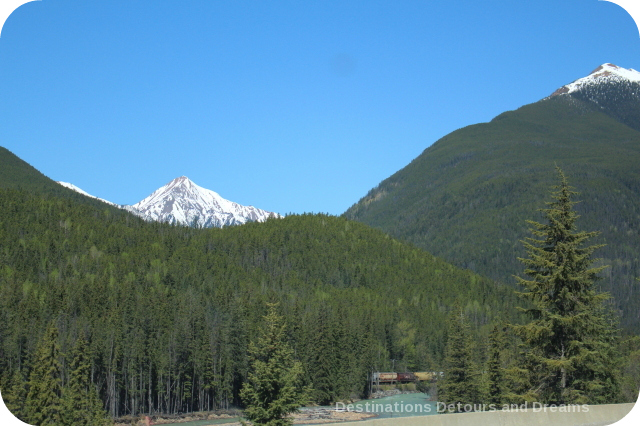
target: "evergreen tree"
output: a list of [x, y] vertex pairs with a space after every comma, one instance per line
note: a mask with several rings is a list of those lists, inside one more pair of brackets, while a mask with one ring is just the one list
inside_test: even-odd
[[615, 331], [606, 315], [604, 303], [609, 299], [609, 294], [597, 292], [594, 285], [598, 274], [604, 267], [591, 267], [595, 260], [592, 255], [599, 245], [585, 245], [586, 241], [594, 237], [598, 232], [577, 232], [575, 224], [578, 216], [572, 207], [577, 203], [573, 199], [576, 194], [561, 170], [557, 169], [560, 182], [552, 193], [553, 202], [547, 202], [548, 208], [542, 210], [547, 223], [527, 222], [533, 227], [532, 232], [539, 239], [529, 238], [524, 242], [529, 257], [521, 260], [526, 267], [524, 272], [530, 279], [516, 278], [525, 291], [518, 294], [530, 303], [530, 307], [524, 310], [532, 320], [528, 324], [513, 327], [528, 349], [526, 356], [526, 367], [531, 373], [529, 395], [544, 403], [567, 404], [598, 403], [615, 401], [617, 388], [612, 355]]
[[640, 386], [640, 336], [632, 336], [624, 340], [619, 347], [621, 359], [622, 359], [621, 366], [622, 377], [621, 384], [621, 396], [622, 402], [637, 402]]
[[505, 347], [505, 342], [504, 329], [503, 331], [496, 324], [489, 335], [489, 350], [487, 366], [488, 382], [488, 402], [497, 406], [505, 402], [505, 373], [503, 365], [503, 351]]
[[61, 380], [60, 351], [58, 343], [58, 329], [52, 321], [40, 341], [33, 360], [33, 365], [29, 380], [29, 389], [26, 401], [26, 419], [31, 424], [39, 426], [44, 425], [60, 425], [62, 421], [61, 392], [62, 394]]
[[468, 321], [459, 305], [456, 305], [450, 315], [444, 363], [445, 363], [444, 377], [438, 390], [440, 400], [448, 404], [456, 404], [456, 411], [471, 411], [465, 405], [479, 403], [480, 396], [479, 387], [479, 373], [473, 360], [473, 346], [471, 341]]
[[14, 373], [6, 382], [6, 388], [3, 387], [2, 393], [2, 397], [9, 411], [15, 416], [20, 419], [25, 419], [26, 414], [24, 408], [26, 393], [26, 384], [22, 373], [19, 369], [15, 369]]
[[68, 384], [63, 391], [63, 423], [70, 426], [81, 425], [101, 425], [106, 423], [106, 413], [96, 391], [95, 387], [90, 380], [91, 362], [87, 343], [82, 334], [77, 340], [74, 348], [72, 352], [72, 359], [69, 366], [70, 370], [70, 375]]
[[293, 424], [289, 415], [308, 402], [310, 388], [301, 388], [300, 384], [303, 372], [303, 365], [293, 359], [293, 351], [285, 339], [285, 325], [282, 318], [276, 313], [276, 305], [270, 303], [268, 314], [264, 317], [265, 325], [257, 342], [251, 342], [249, 346], [249, 357], [251, 369], [240, 393], [242, 399], [246, 405], [245, 416], [255, 425], [281, 426]]
[[340, 383], [340, 368], [336, 344], [335, 328], [330, 320], [329, 312], [327, 307], [324, 303], [319, 310], [312, 336], [313, 343], [312, 350], [312, 357], [309, 364], [309, 368], [314, 391], [313, 396], [314, 401], [321, 405], [328, 405], [338, 399], [340, 395], [339, 385]]
[[[61, 342], [74, 342], [79, 335], [91, 336], [91, 383], [100, 384], [100, 396], [111, 417], [138, 416], [143, 413], [171, 413], [223, 408], [241, 401], [239, 394], [249, 372], [248, 342], [257, 336], [265, 300], [279, 301], [288, 329], [287, 341], [295, 349], [294, 358], [305, 364], [305, 384], [323, 386], [334, 400], [371, 392], [369, 377], [373, 371], [426, 369], [443, 362], [447, 316], [442, 310], [457, 294], [466, 305], [480, 294], [486, 295], [478, 309], [474, 303], [469, 313], [479, 324], [500, 310], [511, 310], [517, 299], [512, 290], [456, 268], [363, 225], [327, 215], [292, 215], [283, 220], [219, 229], [196, 229], [146, 222], [122, 212], [105, 215], [103, 211], [68, 201], [0, 188], [0, 267], [0, 371], [6, 371], [2, 387], [19, 367], [27, 381], [35, 363], [35, 353], [44, 332], [32, 332], [55, 316]], [[59, 377], [66, 388], [71, 378], [72, 346]], [[322, 328], [317, 319], [324, 316]]]

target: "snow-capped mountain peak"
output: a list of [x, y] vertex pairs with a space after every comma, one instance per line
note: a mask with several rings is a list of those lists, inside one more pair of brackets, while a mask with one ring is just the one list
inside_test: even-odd
[[199, 186], [184, 175], [174, 179], [141, 201], [125, 208], [146, 219], [204, 227], [221, 227], [230, 225], [243, 224], [249, 221], [263, 221], [270, 217], [280, 217], [275, 213], [269, 212], [250, 206], [244, 206], [225, 199], [215, 192]]
[[225, 199], [215, 192], [199, 186], [185, 176], [181, 176], [172, 180], [141, 201], [133, 205], [119, 205], [99, 198], [92, 195], [72, 184], [64, 182], [58, 182], [59, 184], [89, 197], [98, 199], [114, 206], [127, 210], [136, 215], [148, 220], [203, 227], [219, 227], [242, 224], [252, 221], [262, 222], [270, 217], [282, 217], [278, 214], [270, 212], [250, 206], [244, 206]]
[[633, 69], [626, 69], [610, 63], [606, 63], [599, 66], [587, 76], [579, 79], [556, 90], [551, 96], [551, 97], [563, 94], [568, 94], [579, 91], [590, 86], [606, 83], [626, 82], [629, 83], [640, 83], [640, 72]]

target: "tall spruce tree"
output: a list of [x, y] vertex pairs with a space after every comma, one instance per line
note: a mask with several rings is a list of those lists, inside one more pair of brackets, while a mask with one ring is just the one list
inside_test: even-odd
[[293, 359], [293, 351], [286, 340], [284, 319], [276, 313], [276, 305], [270, 303], [268, 314], [264, 317], [265, 325], [258, 340], [249, 344], [249, 357], [251, 369], [240, 393], [242, 399], [246, 406], [244, 415], [255, 425], [282, 426], [293, 424], [290, 414], [309, 401], [310, 388], [302, 388], [301, 383], [303, 372], [303, 367], [301, 363]]
[[577, 231], [575, 223], [579, 216], [574, 210], [576, 192], [569, 185], [566, 177], [558, 167], [559, 184], [552, 193], [553, 201], [547, 203], [548, 208], [542, 210], [547, 223], [528, 221], [536, 238], [528, 238], [523, 242], [529, 257], [521, 260], [526, 267], [524, 272], [530, 279], [517, 277], [518, 282], [524, 289], [519, 295], [529, 302], [530, 306], [524, 310], [532, 320], [527, 324], [514, 327], [514, 331], [521, 337], [526, 348], [526, 367], [530, 372], [530, 387], [526, 399], [534, 398], [543, 403], [566, 404], [599, 403], [616, 401], [617, 386], [612, 354], [615, 333], [605, 309], [605, 303], [609, 298], [608, 294], [598, 292], [594, 285], [598, 274], [605, 266], [591, 267], [596, 260], [591, 257], [599, 245], [585, 245], [587, 241], [598, 233]]
[[314, 336], [313, 355], [311, 361], [308, 366], [312, 374], [311, 380], [313, 381], [313, 397], [314, 401], [321, 405], [327, 405], [338, 399], [340, 395], [339, 384], [340, 386], [340, 368], [336, 344], [335, 327], [331, 320], [329, 311], [327, 306], [323, 304], [319, 310], [314, 329]]
[[503, 352], [505, 348], [505, 340], [504, 331], [496, 324], [489, 335], [489, 351], [487, 364], [488, 386], [488, 403], [497, 405], [505, 403], [505, 370], [503, 364]]
[[31, 424], [39, 426], [44, 425], [60, 425], [62, 421], [61, 392], [62, 394], [61, 378], [60, 351], [58, 341], [58, 329], [52, 321], [39, 343], [35, 355], [29, 381], [29, 390], [27, 395], [25, 412], [27, 421]]
[[455, 411], [471, 411], [468, 406], [480, 403], [479, 372], [473, 359], [473, 345], [471, 339], [468, 321], [461, 307], [456, 305], [450, 315], [446, 348], [444, 361], [445, 365], [444, 378], [438, 388], [438, 399], [448, 404], [454, 404], [456, 407]]
[[63, 398], [62, 402], [63, 410], [62, 418], [65, 425], [73, 426], [76, 425], [86, 425], [97, 426], [109, 423], [102, 403], [99, 398], [95, 386], [90, 381], [91, 361], [87, 342], [82, 335], [77, 340], [74, 348], [72, 352], [72, 358], [69, 365], [70, 371], [70, 377], [67, 385], [63, 390]]

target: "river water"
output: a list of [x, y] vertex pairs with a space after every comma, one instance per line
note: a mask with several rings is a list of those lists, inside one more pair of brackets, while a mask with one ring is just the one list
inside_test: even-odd
[[358, 401], [351, 406], [347, 406], [338, 403], [337, 408], [347, 408], [351, 411], [370, 413], [376, 414], [376, 418], [386, 418], [418, 416], [437, 414], [437, 407], [435, 402], [428, 400], [428, 395], [423, 393], [413, 393], [409, 394], [403, 394], [374, 399]]
[[[428, 401], [428, 395], [423, 393], [413, 393], [396, 395], [375, 399], [363, 400], [349, 405], [339, 403], [330, 407], [323, 408], [338, 408], [356, 412], [372, 413], [376, 415], [376, 418], [387, 418], [430, 415], [437, 414], [436, 402]], [[209, 420], [203, 420], [179, 423], [168, 424], [163, 426], [204, 426], [238, 422], [240, 418], [233, 418], [231, 419]], [[320, 407], [308, 407], [307, 409], [312, 409]]]
[[230, 423], [239, 422], [241, 418], [238, 417], [234, 418], [225, 419], [211, 420], [201, 420], [185, 422], [157, 425], [160, 426], [202, 426], [217, 425]]

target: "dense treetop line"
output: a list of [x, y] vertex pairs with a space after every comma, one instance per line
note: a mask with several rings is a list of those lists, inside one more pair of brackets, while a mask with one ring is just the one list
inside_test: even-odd
[[[607, 245], [595, 254], [611, 267], [603, 272], [602, 289], [613, 295], [624, 328], [634, 333], [640, 331], [640, 285], [636, 279], [640, 274], [640, 137], [637, 125], [640, 106], [636, 97], [622, 101], [622, 94], [609, 89], [606, 99], [597, 94], [587, 93], [580, 97], [560, 96], [538, 102], [501, 114], [490, 122], [465, 127], [443, 137], [405, 167], [381, 183], [345, 213], [346, 217], [381, 229], [402, 240], [416, 245], [460, 267], [467, 268], [513, 286], [521, 267], [517, 259], [525, 254], [521, 242], [527, 235], [526, 219], [541, 219], [535, 210], [544, 205], [544, 198], [553, 182], [554, 163], [560, 166], [580, 193], [581, 203], [575, 207], [580, 216], [579, 227], [601, 231], [595, 242]], [[588, 100], [589, 96], [600, 96], [598, 105]]]
[[441, 368], [446, 337], [446, 315], [456, 300], [471, 320], [476, 339], [487, 334], [490, 322], [498, 316], [512, 318], [517, 300], [511, 290], [468, 271], [460, 270], [421, 250], [399, 242], [379, 231], [349, 220], [323, 215], [302, 215], [222, 229], [200, 229], [147, 222], [109, 208], [77, 203], [73, 200], [8, 189], [0, 191], [0, 359], [4, 390], [26, 384], [33, 369], [39, 343], [52, 323], [58, 330], [60, 376], [63, 389], [70, 381], [71, 352], [78, 338], [86, 339], [91, 362], [90, 379], [111, 416], [152, 412], [174, 413], [217, 408], [240, 403], [239, 392], [247, 375], [247, 344], [255, 338], [268, 302], [276, 302], [287, 324], [289, 343], [305, 368], [304, 382], [314, 388], [313, 399], [321, 403], [366, 393], [368, 372], [391, 369], [415, 371]]

